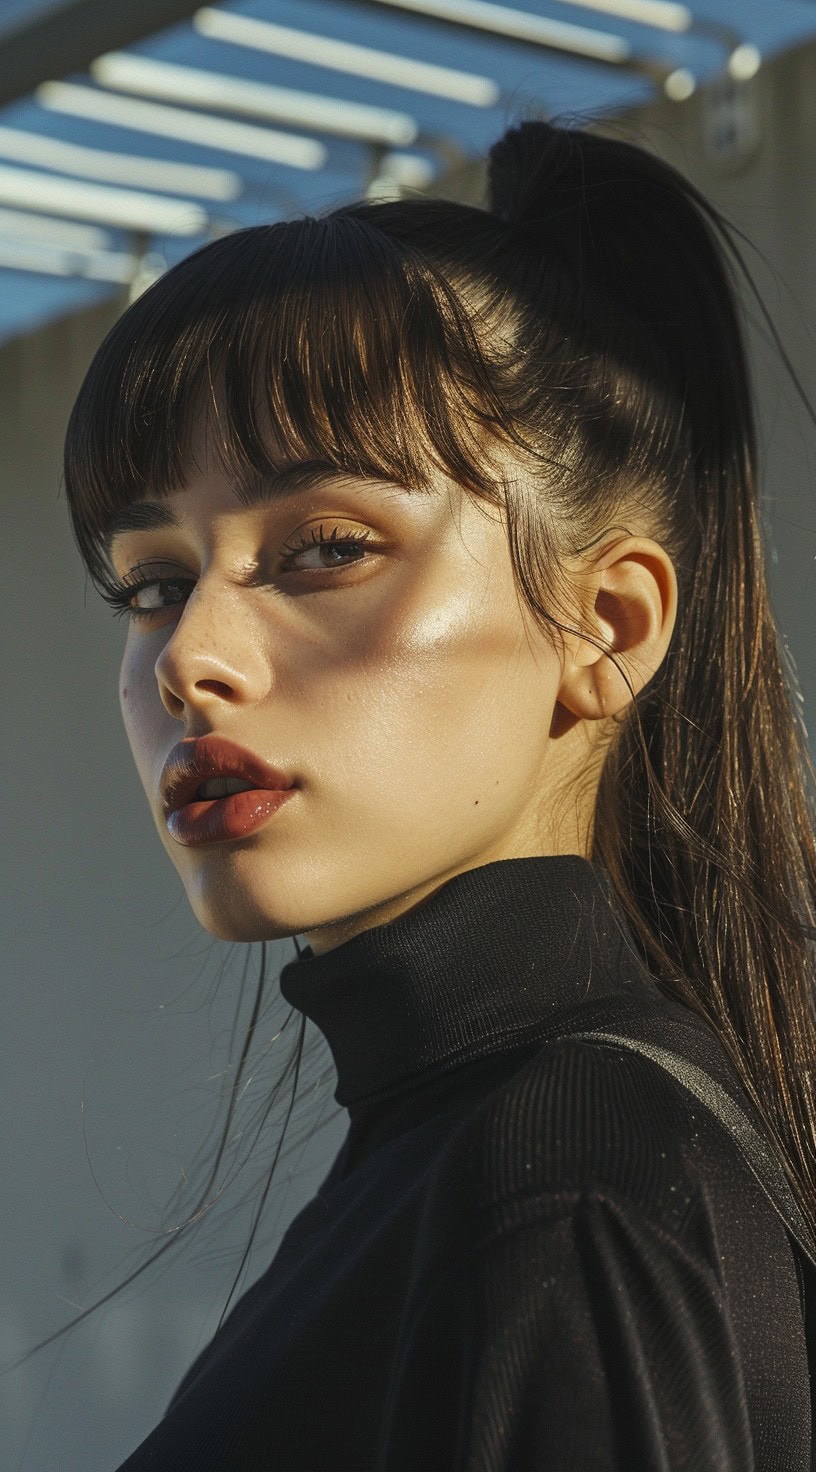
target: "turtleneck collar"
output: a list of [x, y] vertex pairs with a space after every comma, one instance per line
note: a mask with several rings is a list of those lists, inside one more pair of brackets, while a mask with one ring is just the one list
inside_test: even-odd
[[280, 987], [284, 1000], [315, 1022], [330, 1047], [337, 1072], [336, 1102], [346, 1107], [425, 1072], [504, 1050], [559, 1022], [564, 1014], [624, 986], [633, 966], [643, 974], [630, 930], [605, 869], [582, 856], [570, 854], [500, 860], [457, 874], [409, 912], [363, 932], [319, 956], [308, 947], [281, 971]]

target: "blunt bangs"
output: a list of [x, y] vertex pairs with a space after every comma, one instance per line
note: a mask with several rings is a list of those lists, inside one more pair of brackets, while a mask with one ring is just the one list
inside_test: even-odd
[[206, 245], [162, 276], [116, 322], [97, 352], [75, 402], [65, 438], [64, 477], [74, 536], [89, 575], [101, 590], [111, 586], [112, 571], [105, 545], [106, 526], [115, 514], [141, 498], [160, 498], [186, 485], [192, 461], [194, 431], [202, 433], [241, 497], [242, 488], [301, 464], [306, 478], [312, 468], [395, 482], [409, 489], [429, 490], [434, 466], [480, 497], [496, 499], [495, 482], [486, 472], [484, 434], [501, 416], [470, 319], [450, 286], [426, 256], [376, 226], [384, 204], [360, 204], [321, 218], [310, 217], [242, 230]]

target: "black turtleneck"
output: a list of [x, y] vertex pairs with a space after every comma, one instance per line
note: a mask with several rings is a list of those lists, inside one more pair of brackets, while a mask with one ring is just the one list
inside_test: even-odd
[[616, 1023], [659, 1042], [682, 1031], [685, 1054], [734, 1092], [741, 1089], [712, 1031], [649, 976], [604, 869], [577, 855], [502, 860], [459, 874], [414, 909], [319, 956], [308, 949], [281, 971], [281, 994], [324, 1032], [337, 1068], [336, 1100], [349, 1111], [349, 1131], [320, 1189], [290, 1225], [269, 1268], [249, 1289], [179, 1387], [165, 1417], [119, 1472], [574, 1472], [802, 1472], [810, 1466], [810, 1393], [797, 1272], [784, 1228], [730, 1140], [675, 1080], [642, 1054], [569, 1039], [569, 1033]]

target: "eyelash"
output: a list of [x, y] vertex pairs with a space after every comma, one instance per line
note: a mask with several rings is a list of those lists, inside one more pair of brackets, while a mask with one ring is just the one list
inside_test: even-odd
[[[114, 616], [126, 616], [134, 620], [150, 618], [175, 605], [169, 604], [164, 608], [140, 609], [133, 606], [131, 600], [139, 593], [149, 587], [192, 583], [193, 579], [166, 577], [147, 578], [143, 576], [110, 587], [102, 593], [103, 600], [114, 609]], [[329, 537], [324, 536], [324, 525], [320, 524], [294, 544], [286, 544], [282, 550], [289, 555], [284, 561], [283, 572], [298, 571], [287, 565], [295, 556], [316, 546], [329, 545], [343, 548], [360, 546], [369, 540], [371, 533], [367, 530], [350, 537], [341, 537], [337, 535], [340, 528], [335, 525]], [[332, 568], [301, 569], [302, 572], [332, 573]], [[335, 571], [343, 571], [345, 567], [367, 559], [355, 557], [352, 562], [338, 566]]]

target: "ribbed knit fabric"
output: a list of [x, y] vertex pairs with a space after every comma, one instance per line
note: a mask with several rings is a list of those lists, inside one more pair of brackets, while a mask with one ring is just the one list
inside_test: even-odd
[[605, 871], [578, 855], [502, 860], [459, 874], [411, 911], [318, 957], [309, 950], [281, 972], [282, 996], [323, 1030], [337, 1066], [337, 1100], [349, 1110], [349, 1132], [320, 1190], [290, 1225], [273, 1260], [187, 1374], [158, 1426], [120, 1472], [582, 1472], [804, 1472], [810, 1465], [810, 1393], [797, 1268], [784, 1228], [735, 1147], [692, 1096], [652, 1061], [630, 1051], [569, 1040], [568, 1032], [621, 1023], [660, 1043], [669, 1019], [682, 1018], [686, 1055], [744, 1101], [741, 1086], [711, 1029], [659, 987], [642, 963]]

